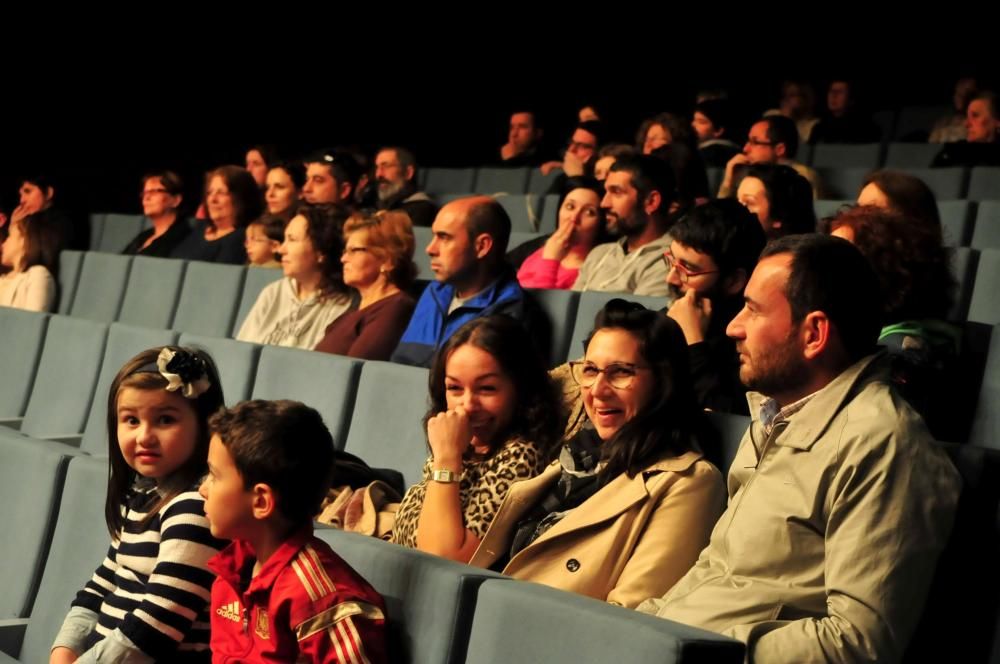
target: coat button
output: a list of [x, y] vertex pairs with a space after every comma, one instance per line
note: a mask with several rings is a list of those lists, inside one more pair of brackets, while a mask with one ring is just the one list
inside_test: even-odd
[[578, 560], [572, 558], [567, 561], [566, 566], [567, 570], [571, 572], [577, 572], [580, 568], [580, 564]]

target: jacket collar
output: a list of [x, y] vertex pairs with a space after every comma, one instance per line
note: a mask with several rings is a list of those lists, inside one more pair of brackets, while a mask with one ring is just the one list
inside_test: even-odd
[[[456, 311], [466, 308], [483, 309], [498, 302], [519, 297], [520, 289], [515, 279], [512, 279], [510, 274], [505, 271], [500, 276], [472, 298]], [[447, 312], [455, 293], [454, 287], [447, 283], [434, 281], [429, 284], [428, 289], [436, 304], [442, 311]]]
[[[787, 424], [773, 440], [774, 444], [808, 451], [819, 439], [832, 421], [861, 385], [887, 379], [883, 364], [877, 361], [880, 355], [876, 354], [865, 357], [846, 369], [832, 381], [813, 395], [811, 399], [794, 416], [789, 419]], [[766, 396], [757, 392], [747, 392], [747, 398], [751, 413], [758, 413]], [[759, 431], [761, 424], [755, 419], [750, 426], [752, 430]]]
[[[306, 543], [311, 539], [313, 531], [311, 524], [292, 534], [274, 553], [262, 567], [259, 574], [251, 580], [246, 590], [247, 594], [270, 591], [278, 576], [290, 563]], [[256, 561], [256, 555], [251, 545], [243, 540], [233, 540], [228, 546], [209, 560], [207, 566], [222, 579], [230, 584], [237, 592], [241, 592], [241, 574], [248, 564]]]

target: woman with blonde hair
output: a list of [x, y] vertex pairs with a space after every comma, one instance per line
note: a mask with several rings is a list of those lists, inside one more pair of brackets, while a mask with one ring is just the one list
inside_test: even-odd
[[415, 306], [414, 300], [407, 292], [416, 277], [416, 267], [412, 260], [415, 242], [410, 218], [404, 211], [381, 211], [374, 214], [354, 214], [344, 225], [345, 246], [341, 259], [344, 283], [361, 294], [358, 308], [333, 321], [315, 350], [373, 360], [388, 360], [409, 322]]

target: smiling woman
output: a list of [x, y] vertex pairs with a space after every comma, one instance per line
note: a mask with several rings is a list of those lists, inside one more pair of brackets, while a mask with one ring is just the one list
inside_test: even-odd
[[513, 482], [537, 476], [558, 434], [561, 416], [556, 396], [542, 360], [522, 326], [508, 316], [498, 315], [475, 319], [459, 329], [436, 355], [430, 374], [431, 407], [425, 418], [431, 455], [424, 467], [424, 480], [409, 489], [397, 512], [392, 541], [454, 559], [468, 561]]

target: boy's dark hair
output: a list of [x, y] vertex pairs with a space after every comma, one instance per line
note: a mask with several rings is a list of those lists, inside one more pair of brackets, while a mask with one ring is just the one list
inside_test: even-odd
[[287, 400], [252, 400], [242, 402], [231, 408], [224, 408], [209, 419], [210, 433], [218, 436], [229, 452], [247, 490], [260, 483], [270, 486], [276, 494], [278, 512], [294, 525], [306, 525], [317, 513], [329, 487], [335, 454], [332, 436], [317, 411], [299, 402]]

